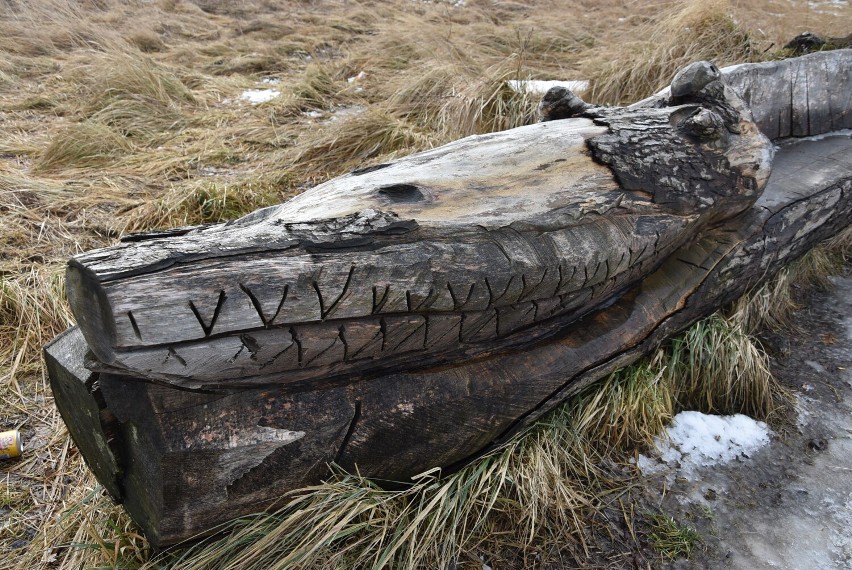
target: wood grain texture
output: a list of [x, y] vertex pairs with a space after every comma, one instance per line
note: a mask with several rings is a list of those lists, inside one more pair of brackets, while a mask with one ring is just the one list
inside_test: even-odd
[[98, 375], [87, 369], [84, 364], [88, 348], [77, 328], [73, 327], [53, 340], [44, 350], [45, 363], [57, 407], [74, 441], [89, 467], [113, 499], [120, 501], [124, 495], [121, 481], [122, 471], [114, 444], [116, 425], [114, 416], [106, 407], [97, 381]]
[[[812, 53], [799, 57], [775, 61], [730, 66], [721, 70], [727, 84], [749, 107], [753, 120], [770, 139], [811, 136], [852, 128], [852, 48]], [[656, 105], [670, 97], [670, 91], [668, 87], [653, 96], [629, 107], [634, 108]]]

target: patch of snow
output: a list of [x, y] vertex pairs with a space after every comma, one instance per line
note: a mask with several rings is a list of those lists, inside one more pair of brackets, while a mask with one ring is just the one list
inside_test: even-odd
[[364, 107], [357, 105], [354, 105], [346, 107], [342, 107], [335, 110], [328, 122], [333, 122], [341, 120], [360, 114], [364, 111]]
[[317, 118], [322, 117], [324, 113], [320, 111], [314, 110], [309, 110], [311, 111], [306, 111], [301, 114], [303, 115], [310, 118]]
[[271, 89], [250, 89], [245, 91], [240, 95], [240, 99], [247, 101], [252, 104], [258, 104], [267, 102], [277, 98], [280, 94], [279, 90]]
[[544, 95], [550, 88], [558, 86], [565, 87], [576, 93], [587, 90], [589, 86], [589, 81], [585, 80], [509, 80], [506, 84], [514, 91], [520, 93], [527, 92], [525, 93]]
[[212, 166], [201, 166], [198, 171], [201, 176], [218, 176], [228, 174], [230, 173], [230, 170], [223, 168], [219, 168]]
[[467, 0], [413, 0], [414, 2], [418, 2], [424, 4], [446, 4], [452, 7], [456, 8], [465, 6]]
[[808, 410], [809, 405], [816, 401], [814, 399], [802, 394], [795, 394], [795, 408], [797, 416], [796, 420], [796, 424], [799, 431], [800, 432], [812, 422], [812, 415]]
[[[763, 422], [757, 421], [741, 414], [730, 416], [709, 415], [694, 411], [687, 411], [677, 414], [663, 435], [655, 438], [658, 457], [655, 464], [663, 463], [672, 468], [678, 468], [683, 476], [690, 477], [698, 467], [725, 464], [741, 457], [748, 457], [769, 442], [769, 427]], [[661, 470], [653, 467], [655, 460], [641, 455], [637, 465], [643, 473], [653, 473]]]
[[837, 10], [845, 8], [849, 5], [847, 0], [828, 0], [816, 1], [812, 0], [808, 2], [809, 9], [819, 13], [825, 13], [835, 15], [839, 15]]
[[261, 78], [260, 83], [265, 84], [272, 85], [276, 85], [281, 83], [281, 79], [274, 77], [268, 76], [270, 77], [265, 77]]
[[357, 75], [347, 78], [347, 82], [351, 84], [352, 83], [365, 79], [367, 76], [366, 72], [362, 71], [360, 71]]

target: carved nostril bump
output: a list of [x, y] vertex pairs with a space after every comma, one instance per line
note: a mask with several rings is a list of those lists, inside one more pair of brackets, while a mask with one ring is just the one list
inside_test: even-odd
[[685, 67], [678, 72], [672, 80], [670, 88], [671, 96], [678, 97], [694, 94], [700, 91], [710, 83], [721, 78], [721, 74], [717, 67], [708, 61], [699, 61], [691, 64]]
[[720, 138], [725, 126], [724, 122], [721, 116], [709, 109], [698, 107], [680, 109], [671, 115], [672, 124], [687, 134], [694, 136], [702, 140], [708, 141]]
[[393, 203], [413, 203], [425, 201], [426, 197], [422, 191], [417, 186], [410, 184], [394, 184], [378, 188], [378, 193]]

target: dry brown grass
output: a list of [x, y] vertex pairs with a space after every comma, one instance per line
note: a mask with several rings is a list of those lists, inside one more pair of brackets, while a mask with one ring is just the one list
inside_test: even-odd
[[[359, 165], [408, 153], [459, 137], [531, 122], [535, 99], [506, 90], [505, 79], [593, 79], [611, 100], [631, 99], [665, 84], [678, 63], [695, 56], [721, 58], [720, 64], [757, 55], [808, 28], [833, 36], [848, 34], [849, 8], [838, 15], [819, 13], [805, 1], [761, 0], [746, 2], [499, 2], [472, 0], [457, 8], [445, 2], [315, 0], [310, 2], [195, 0], [43, 0], [0, 3], [0, 424], [0, 429], [21, 428], [25, 438], [25, 458], [0, 464], [0, 560], [14, 568], [139, 567], [149, 559], [148, 547], [119, 508], [113, 507], [97, 487], [67, 435], [52, 402], [40, 358], [40, 346], [71, 322], [62, 294], [62, 264], [75, 252], [112, 243], [121, 233], [227, 219], [283, 199], [310, 184]], [[421, 490], [392, 500], [357, 479], [345, 478], [316, 494], [291, 498], [310, 512], [244, 523], [222, 546], [228, 553], [218, 565], [261, 553], [233, 548], [234, 541], [264, 546], [279, 538], [301, 555], [328, 563], [375, 560], [380, 551], [401, 564], [414, 558], [445, 562], [455, 549], [501, 557], [546, 556], [560, 542], [573, 555], [583, 554], [581, 524], [596, 511], [604, 484], [592, 463], [603, 450], [587, 448], [572, 417], [558, 415], [513, 444], [509, 455], [491, 456], [455, 480], [424, 480]], [[606, 431], [594, 418], [633, 415], [630, 426], [606, 433], [612, 449], [641, 442], [670, 415], [673, 398], [660, 389], [672, 379], [649, 368], [608, 380], [609, 400], [599, 395], [581, 423], [592, 432]], [[313, 553], [309, 544], [327, 530], [303, 527], [329, 500], [346, 509], [356, 495], [381, 506], [357, 512], [353, 525], [375, 516], [376, 525], [341, 542], [335, 539]], [[411, 537], [387, 534], [395, 524], [437, 537], [442, 519], [458, 523], [439, 548], [425, 549]], [[254, 106], [238, 98], [245, 88], [278, 88], [281, 98]], [[215, 548], [180, 563], [190, 568], [224, 552]], [[642, 71], [620, 75], [600, 62], [604, 58]], [[659, 406], [637, 411], [636, 398], [650, 396]], [[266, 76], [281, 80], [276, 86], [259, 83]], [[503, 555], [494, 542], [503, 538]]]
[[607, 104], [626, 104], [643, 99], [666, 86], [679, 69], [693, 61], [712, 60], [721, 66], [751, 60], [755, 57], [754, 48], [745, 27], [737, 24], [727, 0], [709, 0], [705, 2], [689, 2], [677, 5], [660, 13], [635, 29], [630, 40], [612, 49], [611, 53], [603, 51], [595, 65], [588, 96], [591, 101]]

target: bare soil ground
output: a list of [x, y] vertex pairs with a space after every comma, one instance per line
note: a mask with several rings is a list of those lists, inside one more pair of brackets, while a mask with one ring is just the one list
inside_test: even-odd
[[700, 532], [702, 543], [691, 560], [681, 560], [664, 564], [672, 568], [711, 568], [808, 570], [813, 569], [852, 569], [852, 383], [852, 275], [834, 277], [834, 288], [809, 294], [804, 307], [793, 316], [798, 330], [781, 333], [764, 333], [762, 341], [771, 354], [772, 373], [795, 394], [797, 415], [775, 428], [770, 444], [752, 456], [726, 465], [705, 468], [693, 479], [677, 478], [672, 486], [667, 485], [665, 473], [648, 479], [645, 500], [649, 508], [658, 509]]

